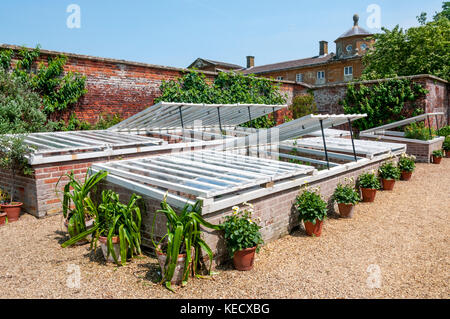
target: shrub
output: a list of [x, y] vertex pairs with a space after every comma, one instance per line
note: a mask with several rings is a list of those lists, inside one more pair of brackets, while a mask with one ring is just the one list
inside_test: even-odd
[[444, 157], [444, 153], [443, 150], [436, 150], [432, 152], [432, 155], [436, 157]]
[[443, 150], [448, 151], [446, 152], [450, 151], [450, 136], [446, 136], [446, 137], [443, 143]]
[[238, 251], [249, 248], [257, 247], [256, 252], [260, 250], [260, 245], [264, 243], [260, 231], [261, 227], [255, 223], [252, 219], [253, 208], [251, 204], [244, 203], [247, 207], [241, 210], [238, 206], [233, 206], [233, 214], [225, 217], [225, 221], [223, 224], [227, 246], [230, 256], [233, 257], [235, 252]]
[[413, 172], [415, 168], [415, 156], [411, 155], [406, 155], [408, 154], [404, 153], [403, 154], [402, 153], [398, 162], [398, 168], [399, 168], [401, 172]]
[[448, 126], [445, 126], [441, 128], [437, 131], [437, 135], [442, 136], [449, 136], [450, 134], [450, 125], [446, 125]]
[[358, 179], [358, 183], [361, 188], [374, 189], [379, 189], [381, 188], [381, 184], [379, 180], [375, 174], [375, 171], [373, 171], [369, 173], [369, 172], [361, 174]]
[[326, 219], [327, 215], [327, 203], [324, 201], [319, 193], [319, 189], [317, 188], [311, 191], [309, 191], [306, 186], [302, 193], [296, 197], [295, 206], [299, 214], [299, 220], [310, 222], [316, 225], [316, 220], [322, 221]]
[[333, 195], [333, 199], [339, 204], [350, 204], [354, 205], [361, 200], [359, 194], [353, 185], [353, 181], [350, 180], [350, 183], [344, 185], [340, 183], [341, 184], [338, 184]]
[[425, 126], [423, 122], [419, 122], [421, 123], [413, 123], [406, 127], [405, 127], [404, 131], [405, 135], [406, 138], [422, 140], [429, 140], [433, 139], [433, 136], [435, 133], [434, 129], [431, 128], [431, 136], [430, 133], [430, 129], [426, 127]]
[[399, 180], [401, 175], [401, 172], [399, 168], [392, 162], [386, 162], [379, 167], [379, 174], [382, 179], [393, 180]]
[[303, 94], [296, 96], [293, 100], [291, 107], [290, 105], [290, 110], [292, 114], [293, 119], [297, 119], [307, 115], [315, 113], [318, 111], [316, 103], [312, 94]]

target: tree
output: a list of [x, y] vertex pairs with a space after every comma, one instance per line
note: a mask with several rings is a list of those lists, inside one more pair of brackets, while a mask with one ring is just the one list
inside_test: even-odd
[[404, 30], [397, 25], [391, 30], [382, 27], [383, 32], [372, 36], [375, 40], [374, 49], [367, 53], [363, 60], [365, 67], [363, 74], [362, 79], [372, 79], [423, 74], [429, 74], [437, 76], [446, 80], [450, 80], [450, 22], [449, 18], [450, 12], [450, 2], [445, 2], [443, 6], [443, 11], [435, 15], [434, 20], [426, 23], [426, 14], [423, 13], [417, 18], [422, 25], [418, 27], [414, 27]]
[[294, 97], [291, 107], [290, 105], [290, 110], [292, 114], [293, 119], [297, 119], [307, 115], [315, 113], [318, 111], [316, 103], [312, 94], [302, 94], [295, 97]]

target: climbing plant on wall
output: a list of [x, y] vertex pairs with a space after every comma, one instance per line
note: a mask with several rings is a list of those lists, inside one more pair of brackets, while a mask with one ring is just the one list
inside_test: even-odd
[[[38, 45], [34, 50], [23, 48], [16, 53], [11, 50], [4, 50], [0, 51], [0, 67], [3, 71], [12, 72], [12, 75], [29, 84], [30, 88], [40, 95], [42, 99], [43, 110], [46, 114], [50, 114], [56, 111], [62, 111], [66, 109], [71, 105], [75, 104], [87, 91], [85, 87], [85, 77], [73, 72], [68, 72], [64, 74], [64, 66], [68, 60], [65, 56], [49, 57], [46, 66], [42, 61], [36, 66], [36, 61], [40, 55], [40, 49]], [[12, 63], [13, 59], [17, 61], [13, 67]]]
[[[401, 120], [407, 117], [421, 114], [424, 110], [417, 106], [415, 102], [429, 92], [419, 84], [413, 82], [409, 79], [393, 79], [385, 81], [381, 81], [373, 85], [361, 85], [350, 83], [348, 86], [345, 98], [338, 103], [343, 106], [345, 114], [367, 113], [368, 117], [355, 121], [355, 126], [360, 130], [364, 130]], [[404, 107], [408, 104], [408, 108]]]
[[[285, 95], [280, 92], [280, 84], [264, 78], [258, 78], [254, 76], [245, 76], [241, 74], [220, 72], [214, 80], [208, 83], [206, 76], [202, 73], [194, 71], [189, 71], [177, 80], [163, 81], [160, 87], [162, 95], [154, 101], [157, 103], [161, 101], [168, 102], [200, 103], [219, 104], [232, 104], [236, 103], [249, 104], [285, 104], [287, 99]], [[252, 121], [243, 125], [258, 128], [274, 126], [274, 121], [267, 116]]]

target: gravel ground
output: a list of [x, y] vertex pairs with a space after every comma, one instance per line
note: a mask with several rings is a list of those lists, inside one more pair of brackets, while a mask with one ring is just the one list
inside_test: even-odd
[[[308, 238], [301, 229], [265, 246], [257, 257], [254, 270], [247, 272], [234, 271], [231, 265], [224, 265], [212, 279], [193, 279], [187, 287], [177, 289], [176, 295], [157, 284], [159, 268], [156, 259], [147, 256], [134, 260], [125, 267], [117, 267], [111, 264], [104, 264], [100, 249], [96, 254], [88, 251], [87, 246], [62, 249], [59, 244], [67, 238], [60, 215], [39, 220], [25, 214], [19, 221], [0, 228], [1, 253], [0, 258], [0, 298], [450, 298], [450, 256], [449, 243], [450, 225], [450, 159], [443, 159], [441, 165], [419, 164], [411, 182], [398, 182], [393, 192], [378, 192], [375, 204], [358, 204], [353, 220], [344, 220], [331, 217], [325, 224], [322, 238]], [[70, 288], [71, 269], [72, 265], [79, 266], [81, 277], [81, 288]], [[371, 280], [378, 270], [380, 281]]]

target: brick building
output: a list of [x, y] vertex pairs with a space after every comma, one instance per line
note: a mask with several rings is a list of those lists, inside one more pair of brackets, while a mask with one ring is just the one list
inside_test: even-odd
[[[366, 39], [373, 34], [359, 26], [359, 16], [355, 14], [353, 17], [354, 24], [352, 28], [345, 32], [334, 41], [336, 46], [336, 53], [328, 53], [328, 41], [319, 41], [320, 46], [319, 55], [313, 57], [276, 63], [267, 65], [255, 66], [255, 57], [251, 56], [247, 56], [247, 67], [239, 70], [238, 68], [229, 68], [225, 70], [239, 71], [245, 74], [254, 74], [265, 77], [274, 78], [278, 80], [300, 82], [315, 85], [321, 85], [329, 83], [335, 83], [346, 82], [361, 76], [363, 68], [362, 58], [372, 44], [372, 40]], [[212, 65], [205, 63], [203, 66], [197, 62], [204, 60], [199, 58], [193, 63], [188, 68], [195, 67], [198, 69], [208, 71], [212, 70]], [[222, 65], [227, 63], [220, 62]]]

